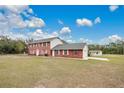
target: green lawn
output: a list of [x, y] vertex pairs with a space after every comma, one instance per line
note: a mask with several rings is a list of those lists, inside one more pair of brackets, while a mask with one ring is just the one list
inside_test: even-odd
[[73, 59], [61, 58], [43, 57], [39, 56], [39, 57], [34, 56], [14, 55], [8, 55], [4, 56], [0, 56], [0, 87], [124, 87], [124, 56], [114, 55], [108, 55], [102, 56], [108, 58], [111, 60], [108, 62], [92, 60], [85, 61]]

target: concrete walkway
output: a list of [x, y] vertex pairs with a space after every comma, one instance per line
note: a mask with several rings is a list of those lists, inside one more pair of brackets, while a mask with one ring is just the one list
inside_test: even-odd
[[109, 59], [108, 58], [104, 58], [92, 57], [88, 57], [88, 59], [98, 60], [103, 61], [109, 61]]

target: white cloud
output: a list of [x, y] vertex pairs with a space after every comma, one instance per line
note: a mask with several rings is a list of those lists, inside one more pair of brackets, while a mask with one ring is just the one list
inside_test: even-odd
[[41, 29], [37, 29], [33, 32], [29, 32], [28, 35], [29, 37], [34, 39], [38, 39], [46, 37], [46, 33], [44, 33]]
[[[27, 33], [26, 32], [25, 33], [26, 29], [30, 30], [30, 28], [36, 28], [34, 29], [41, 28], [44, 26], [45, 26], [45, 24], [44, 20], [38, 17], [35, 17], [34, 14], [33, 10], [28, 6], [27, 5], [23, 6], [24, 5], [20, 5], [14, 6], [10, 5], [8, 6], [0, 6], [0, 9], [4, 12], [0, 12], [0, 35], [6, 36], [4, 35], [6, 35], [12, 38], [13, 37], [18, 38], [18, 37], [22, 38], [20, 37], [25, 38], [26, 36], [28, 37]], [[25, 20], [23, 16], [27, 17], [25, 18]], [[16, 36], [13, 35], [15, 34]], [[13, 32], [14, 30], [14, 34]], [[21, 35], [20, 33], [21, 31]]]
[[38, 29], [34, 32], [37, 34], [42, 34], [44, 32], [40, 29]]
[[93, 41], [88, 39], [82, 38], [81, 38], [78, 40], [74, 40], [71, 38], [69, 39], [65, 39], [66, 42], [71, 43], [85, 43], [89, 44], [93, 43]]
[[16, 40], [16, 39], [20, 39], [25, 40], [29, 38], [26, 36], [26, 35], [18, 33], [14, 33], [10, 32], [8, 36], [9, 36], [9, 38]]
[[59, 32], [59, 37], [60, 37], [64, 40], [66, 41], [72, 38], [71, 33], [71, 29], [68, 27], [63, 27]]
[[[13, 29], [14, 27], [20, 27], [20, 28], [24, 26], [24, 22], [23, 22], [23, 19], [21, 18], [21, 16], [15, 14], [9, 13], [8, 15], [5, 16], [4, 14], [0, 13], [0, 24], [3, 24], [4, 23], [4, 26], [6, 24], [7, 27], [10, 27], [13, 26]], [[4, 28], [6, 28], [5, 26]], [[1, 25], [0, 26], [1, 26]], [[2, 26], [3, 27], [3, 26]]]
[[76, 41], [71, 39], [67, 39], [66, 42], [71, 43], [75, 43]]
[[27, 23], [28, 27], [33, 27], [33, 28], [37, 27], [41, 27], [45, 26], [45, 22], [40, 18], [35, 17], [31, 17], [31, 19], [29, 20], [24, 21]]
[[14, 14], [10, 13], [7, 17], [6, 15], [7, 20], [6, 20], [11, 28], [25, 28], [26, 26], [26, 24], [21, 16], [19, 15]]
[[5, 16], [1, 13], [0, 14], [0, 22], [2, 22], [6, 20]]
[[101, 19], [102, 18], [98, 17], [94, 20], [94, 24], [96, 24], [101, 23]]
[[109, 41], [114, 42], [119, 41], [117, 40], [122, 40], [122, 38], [120, 36], [116, 35], [111, 35], [113, 36], [109, 36], [108, 39]]
[[80, 37], [79, 42], [86, 43], [90, 44], [94, 42], [93, 41], [88, 39], [82, 38], [81, 39]]
[[29, 9], [30, 8], [26, 5], [1, 5], [0, 8], [4, 9], [6, 11], [12, 12], [18, 14], [22, 13], [24, 11]]
[[119, 6], [115, 5], [111, 5], [110, 7], [109, 5], [109, 9], [112, 13], [113, 12], [119, 8]]
[[60, 34], [69, 34], [71, 31], [72, 30], [68, 27], [64, 27], [60, 30]]
[[36, 31], [32, 33], [31, 34], [32, 37], [35, 38], [43, 38], [44, 34], [42, 30], [40, 29], [36, 29]]
[[112, 42], [114, 42], [115, 44], [115, 42], [124, 40], [123, 38], [118, 35], [114, 34], [116, 35], [112, 35], [104, 38], [100, 41], [106, 44]]
[[58, 23], [62, 25], [64, 24], [63, 21], [62, 22], [59, 18]]
[[87, 26], [91, 27], [93, 24], [91, 20], [84, 18], [82, 19], [77, 19], [76, 21], [77, 25], [82, 26]]
[[28, 13], [33, 14], [33, 11], [30, 7], [28, 10]]
[[32, 38], [36, 40], [46, 38], [55, 37], [59, 35], [57, 32], [52, 32], [51, 34], [41, 30], [42, 29], [37, 29], [33, 32], [29, 32], [28, 35], [29, 38]]
[[56, 32], [54, 32], [51, 34], [54, 38], [54, 36], [57, 37], [60, 35]]

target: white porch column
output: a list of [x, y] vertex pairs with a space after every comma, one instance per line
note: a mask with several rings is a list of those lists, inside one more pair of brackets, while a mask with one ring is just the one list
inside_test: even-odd
[[55, 56], [55, 52], [56, 51], [52, 50], [52, 56]]
[[39, 56], [39, 49], [36, 49], [36, 56]]
[[69, 50], [67, 48], [67, 55], [69, 55]]
[[88, 46], [86, 44], [83, 49], [83, 57], [82, 55], [83, 59], [84, 60], [88, 60]]

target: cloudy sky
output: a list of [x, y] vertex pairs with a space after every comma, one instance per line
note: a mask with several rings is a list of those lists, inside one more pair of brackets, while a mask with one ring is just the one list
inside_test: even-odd
[[101, 43], [109, 41], [113, 41], [120, 40], [124, 38], [124, 6], [74, 6], [46, 6], [40, 5], [42, 6], [0, 6], [0, 35], [8, 36], [13, 39], [19, 39], [17, 38], [26, 39], [32, 38], [34, 39], [38, 39], [52, 37], [58, 36], [65, 40], [69, 42], [80, 42], [97, 43]]

